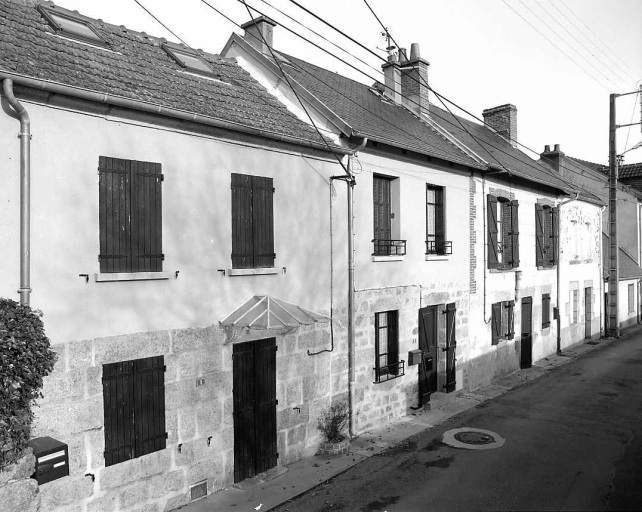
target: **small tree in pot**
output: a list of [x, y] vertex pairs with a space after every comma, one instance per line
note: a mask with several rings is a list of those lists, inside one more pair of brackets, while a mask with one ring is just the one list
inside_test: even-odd
[[318, 428], [324, 436], [325, 442], [322, 442], [319, 449], [319, 454], [336, 455], [346, 453], [349, 445], [349, 438], [345, 435], [345, 430], [349, 417], [347, 404], [344, 402], [338, 402], [333, 404], [323, 412], [318, 421]]

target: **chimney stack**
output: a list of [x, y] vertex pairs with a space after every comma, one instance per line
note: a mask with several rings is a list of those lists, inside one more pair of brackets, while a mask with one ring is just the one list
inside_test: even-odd
[[546, 145], [543, 153], [540, 154], [541, 160], [557, 173], [562, 174], [561, 170], [564, 168], [564, 161], [565, 155], [560, 149], [560, 144], [555, 144], [553, 152], [550, 150], [550, 146]]
[[511, 104], [504, 105], [489, 109], [483, 110], [484, 125], [493, 129], [500, 135], [507, 139], [513, 147], [517, 147], [517, 110], [515, 106]]
[[409, 60], [402, 61], [401, 76], [401, 94], [403, 98], [404, 105], [418, 115], [429, 113], [428, 69], [429, 62], [421, 58], [420, 51], [418, 43], [412, 43]]
[[270, 55], [268, 47], [273, 47], [273, 27], [278, 25], [271, 19], [264, 16], [260, 16], [240, 26], [245, 30], [244, 39], [255, 48], [263, 54]]
[[401, 80], [401, 75], [400, 68], [397, 61], [397, 56], [392, 53], [388, 57], [388, 62], [382, 65], [382, 71], [383, 69], [385, 79], [386, 95], [392, 99], [395, 103], [400, 104], [402, 91]]

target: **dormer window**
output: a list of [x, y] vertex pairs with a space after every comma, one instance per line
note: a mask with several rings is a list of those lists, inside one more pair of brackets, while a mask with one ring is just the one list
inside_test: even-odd
[[108, 46], [107, 42], [92, 28], [89, 21], [67, 10], [49, 9], [39, 5], [38, 10], [56, 33], [62, 36], [82, 42], [102, 46]]
[[184, 68], [192, 71], [209, 74], [213, 74], [213, 68], [195, 52], [195, 51], [185, 47], [170, 43], [163, 43], [162, 47], [176, 62]]

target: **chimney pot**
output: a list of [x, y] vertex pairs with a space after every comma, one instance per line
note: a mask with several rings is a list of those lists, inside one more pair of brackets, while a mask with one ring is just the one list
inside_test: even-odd
[[556, 152], [560, 152], [560, 144], [555, 144], [554, 147], [554, 151]]
[[545, 145], [544, 152], [545, 153], [551, 152], [550, 151], [550, 145]]
[[408, 60], [407, 56], [407, 52], [406, 48], [400, 48], [399, 51], [399, 63], [402, 64], [406, 63]]
[[411, 45], [411, 49], [410, 60], [413, 61], [421, 58], [420, 52], [419, 43], [412, 43]]

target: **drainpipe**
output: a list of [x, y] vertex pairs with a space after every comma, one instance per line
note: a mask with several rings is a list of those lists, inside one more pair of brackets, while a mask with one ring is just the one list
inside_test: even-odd
[[30, 303], [30, 179], [30, 118], [24, 106], [20, 104], [13, 94], [13, 81], [6, 78], [3, 82], [3, 91], [4, 95], [20, 121], [20, 163], [20, 286], [19, 291], [21, 304], [28, 307]]
[[561, 319], [560, 296], [561, 284], [560, 286], [561, 273], [560, 269], [561, 265], [561, 260], [560, 256], [561, 252], [561, 239], [560, 235], [561, 229], [561, 208], [562, 206], [578, 199], [579, 193], [575, 192], [575, 197], [562, 202], [558, 204], [557, 235], [557, 252], [556, 256], [557, 266], [556, 270], [557, 278], [557, 320], [557, 353], [558, 355], [562, 353], [561, 344]]

